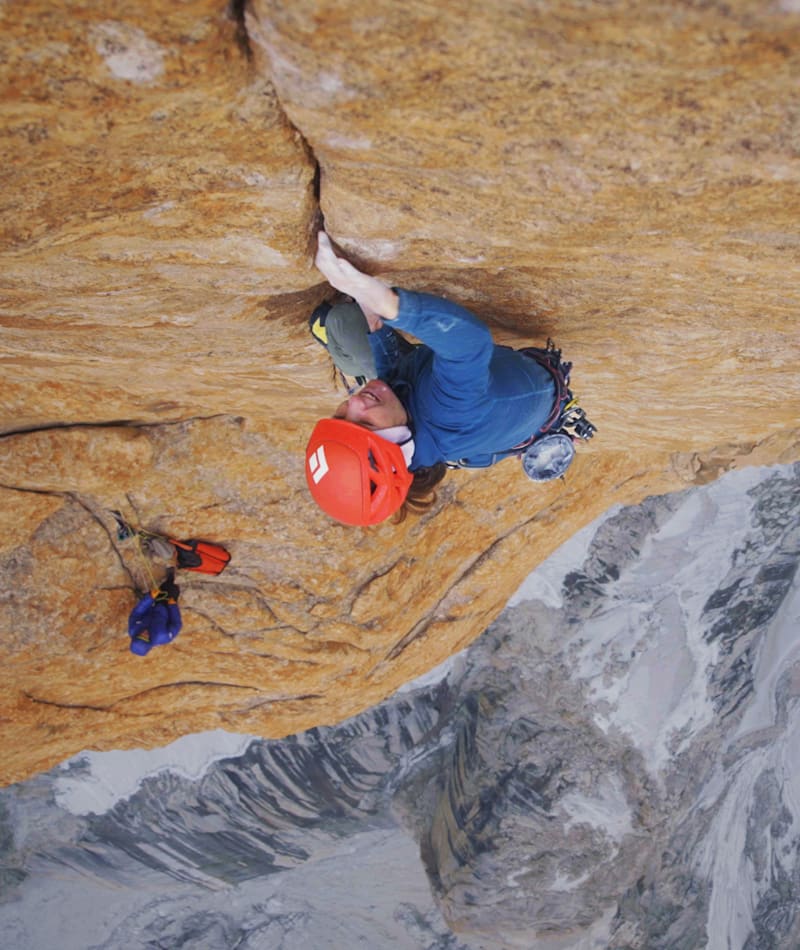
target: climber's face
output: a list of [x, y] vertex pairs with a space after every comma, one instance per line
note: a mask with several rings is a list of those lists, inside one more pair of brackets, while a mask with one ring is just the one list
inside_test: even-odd
[[389, 385], [381, 380], [377, 379], [370, 381], [356, 393], [351, 396], [337, 408], [334, 417], [352, 422], [373, 430], [377, 430], [407, 424], [408, 418], [407, 413], [399, 399]]

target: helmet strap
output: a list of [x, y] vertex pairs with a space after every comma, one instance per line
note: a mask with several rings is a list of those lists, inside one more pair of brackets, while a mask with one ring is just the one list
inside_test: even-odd
[[374, 430], [375, 434], [399, 446], [402, 452], [407, 466], [409, 466], [413, 457], [415, 444], [411, 431], [408, 426], [400, 425], [377, 430]]

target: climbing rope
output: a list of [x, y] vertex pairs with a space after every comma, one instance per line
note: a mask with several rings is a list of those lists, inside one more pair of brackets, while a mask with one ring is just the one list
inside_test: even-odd
[[156, 579], [149, 560], [146, 555], [143, 545], [143, 539], [152, 538], [162, 540], [161, 536], [149, 533], [141, 529], [134, 529], [123, 517], [119, 511], [110, 511], [117, 524], [117, 541], [124, 541], [132, 538], [135, 544], [133, 549], [140, 561], [149, 580], [149, 590], [154, 600], [167, 600], [167, 594], [161, 590], [161, 585]]

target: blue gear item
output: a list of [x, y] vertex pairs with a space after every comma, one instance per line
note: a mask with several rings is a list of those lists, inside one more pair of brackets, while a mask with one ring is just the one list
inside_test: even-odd
[[173, 580], [174, 575], [171, 573], [158, 590], [147, 594], [140, 600], [130, 613], [128, 623], [128, 634], [131, 639], [130, 652], [143, 657], [155, 646], [170, 643], [180, 632], [182, 625], [180, 610], [177, 601], [180, 592]]

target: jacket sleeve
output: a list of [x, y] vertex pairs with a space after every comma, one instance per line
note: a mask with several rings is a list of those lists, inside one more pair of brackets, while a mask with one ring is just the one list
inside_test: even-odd
[[368, 337], [369, 344], [373, 355], [377, 378], [385, 378], [390, 377], [394, 374], [401, 355], [401, 337], [389, 326], [385, 324], [377, 330], [371, 332]]
[[489, 367], [494, 348], [492, 337], [486, 325], [470, 311], [450, 301], [431, 295], [396, 289], [399, 299], [399, 313], [392, 325], [411, 333], [429, 347], [434, 352], [433, 371], [437, 388], [448, 401], [467, 401], [486, 391], [489, 380]]

